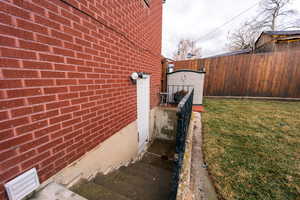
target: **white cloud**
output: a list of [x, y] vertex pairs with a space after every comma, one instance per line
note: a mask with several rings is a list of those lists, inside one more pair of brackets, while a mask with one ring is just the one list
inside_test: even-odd
[[[226, 41], [227, 43], [227, 35], [229, 31], [234, 29], [245, 20], [252, 17], [256, 14], [258, 6], [254, 7], [219, 30], [211, 34], [207, 34], [235, 16], [249, 8], [260, 0], [249, 0], [247, 1], [235, 0], [167, 0], [164, 5], [163, 22], [163, 56], [172, 57], [172, 52], [176, 51], [176, 46], [181, 38], [188, 38], [197, 39], [205, 35], [207, 36], [197, 44], [202, 47], [204, 55], [214, 54], [215, 53], [224, 52]], [[300, 11], [300, 0], [295, 0], [294, 4], [291, 7]]]

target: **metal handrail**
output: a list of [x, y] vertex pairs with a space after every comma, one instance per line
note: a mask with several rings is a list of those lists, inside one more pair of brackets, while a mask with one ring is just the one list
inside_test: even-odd
[[167, 88], [167, 103], [177, 103], [179, 102], [175, 102], [174, 98], [174, 94], [177, 92], [182, 91], [191, 92], [193, 90], [193, 86], [191, 85], [168, 85]]
[[185, 144], [186, 136], [188, 132], [191, 116], [193, 103], [194, 89], [191, 90], [180, 102], [177, 107], [177, 123], [176, 144], [176, 149], [175, 151], [178, 156], [177, 157], [174, 168], [172, 184], [172, 189], [171, 194], [169, 199], [171, 200], [175, 200], [176, 198], [178, 186], [180, 172], [183, 164], [183, 160], [185, 151]]

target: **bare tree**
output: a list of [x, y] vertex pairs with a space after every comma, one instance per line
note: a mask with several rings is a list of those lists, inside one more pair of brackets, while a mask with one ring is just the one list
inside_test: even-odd
[[290, 18], [297, 15], [297, 11], [293, 9], [288, 9], [288, 5], [293, 1], [291, 0], [262, 0], [260, 4], [260, 11], [258, 15], [254, 19], [246, 21], [247, 22], [242, 23], [240, 27], [232, 32], [230, 32], [228, 38], [229, 42], [228, 46], [230, 50], [250, 49], [254, 47], [254, 44], [257, 38], [262, 31], [266, 31], [271, 30], [273, 31], [278, 30], [286, 30], [291, 29], [300, 28], [300, 22], [295, 19]]
[[231, 33], [229, 32], [228, 36], [229, 44], [227, 44], [228, 48], [233, 51], [240, 50], [248, 49], [252, 49], [254, 46], [255, 42], [257, 38], [260, 33], [253, 25], [251, 22], [245, 21], [247, 22], [242, 23], [240, 27], [232, 32]]
[[258, 28], [270, 30], [274, 31], [279, 29], [281, 30], [285, 29], [296, 28], [294, 22], [290, 21], [286, 24], [287, 23], [282, 23], [280, 24], [279, 22], [287, 21], [287, 17], [288, 18], [297, 14], [297, 11], [293, 9], [288, 9], [288, 5], [293, 1], [291, 0], [263, 0], [260, 5], [261, 12], [259, 17], [257, 18], [261, 18], [262, 19], [258, 19], [256, 24]]
[[176, 60], [182, 60], [193, 59], [200, 58], [201, 56], [201, 48], [196, 47], [195, 43], [193, 40], [189, 39], [181, 39], [178, 44], [178, 48], [177, 49], [173, 54], [173, 59]]

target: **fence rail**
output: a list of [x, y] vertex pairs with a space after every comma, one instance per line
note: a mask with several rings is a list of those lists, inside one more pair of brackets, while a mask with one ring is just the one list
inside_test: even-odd
[[300, 98], [300, 50], [288, 50], [283, 52], [256, 54], [250, 54], [218, 57], [212, 58], [174, 62], [175, 70], [187, 69], [198, 70], [204, 66], [206, 70], [204, 89], [204, 96], [238, 96], [263, 97]]
[[176, 197], [178, 186], [179, 177], [183, 162], [184, 155], [185, 151], [185, 143], [186, 137], [189, 127], [191, 117], [192, 113], [193, 99], [194, 93], [194, 89], [192, 89], [180, 102], [178, 105], [177, 109], [177, 123], [176, 144], [176, 149], [175, 151], [178, 156], [175, 162], [174, 172], [173, 177], [172, 190], [170, 200], [172, 200], [176, 199]]

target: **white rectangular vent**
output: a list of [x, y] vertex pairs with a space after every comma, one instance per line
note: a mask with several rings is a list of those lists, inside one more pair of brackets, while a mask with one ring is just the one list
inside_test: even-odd
[[9, 199], [10, 200], [20, 200], [38, 188], [40, 184], [39, 181], [36, 169], [34, 168], [24, 173], [19, 176], [8, 182], [4, 185], [8, 195]]

